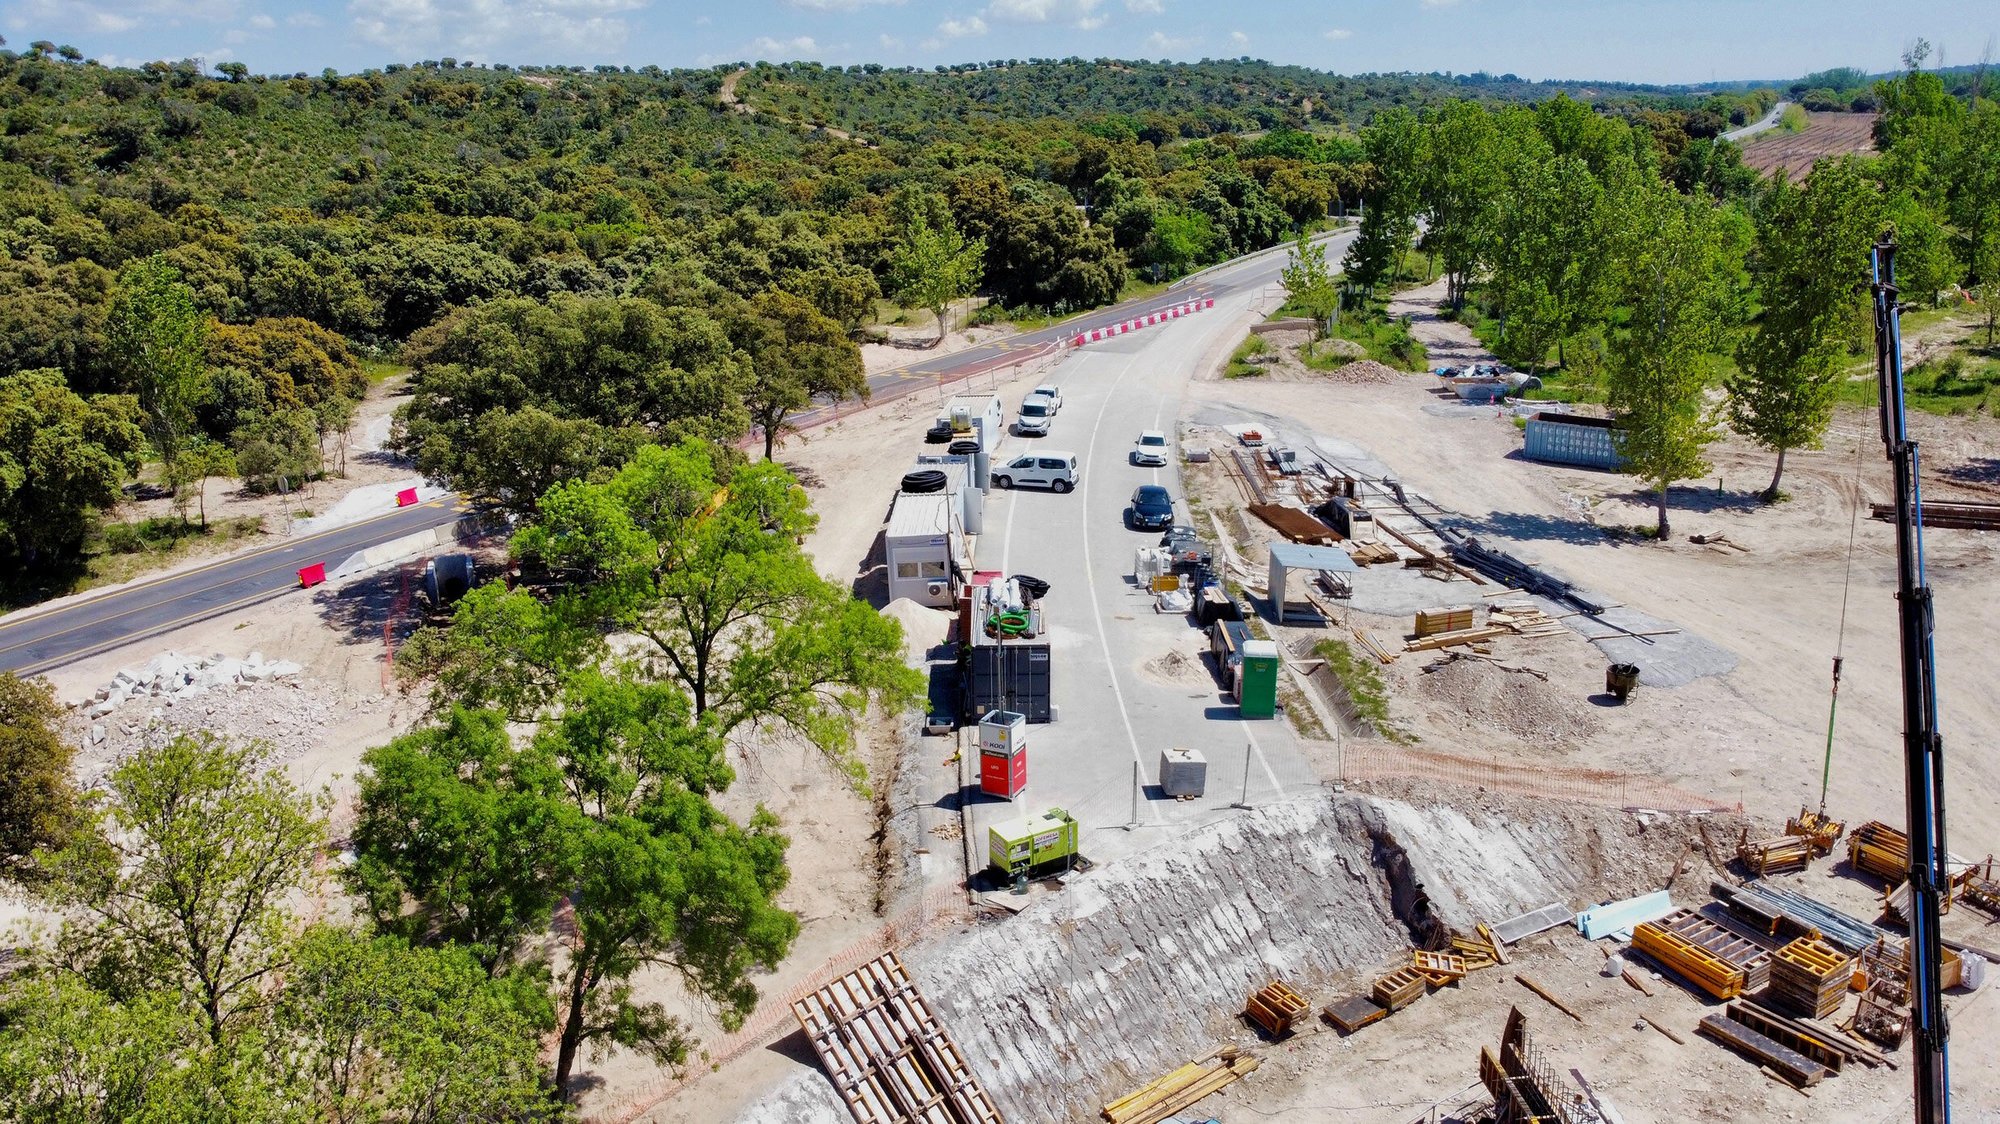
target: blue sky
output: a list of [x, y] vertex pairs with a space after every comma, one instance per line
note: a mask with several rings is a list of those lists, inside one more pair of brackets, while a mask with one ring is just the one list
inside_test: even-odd
[[1976, 62], [2000, 31], [2000, 6], [1985, 0], [1923, 6], [1894, 27], [1881, 0], [1561, 0], [1533, 3], [1522, 0], [741, 0], [725, 4], [683, 0], [0, 0], [0, 32], [17, 48], [37, 38], [72, 44], [108, 64], [185, 57], [244, 62], [257, 72], [351, 70], [449, 55], [482, 62], [702, 66], [742, 59], [929, 65], [1006, 58], [1079, 56], [1187, 60], [1244, 55], [1338, 72], [1439, 70], [1672, 83], [1792, 76], [1835, 65], [1887, 70], [1917, 35], [1941, 46], [1945, 64]]

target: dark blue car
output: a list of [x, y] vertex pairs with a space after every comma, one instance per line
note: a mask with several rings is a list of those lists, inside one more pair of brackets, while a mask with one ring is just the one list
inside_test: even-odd
[[1165, 487], [1158, 485], [1144, 485], [1134, 491], [1128, 513], [1129, 525], [1139, 529], [1163, 528], [1170, 527], [1174, 521], [1174, 511], [1171, 496]]

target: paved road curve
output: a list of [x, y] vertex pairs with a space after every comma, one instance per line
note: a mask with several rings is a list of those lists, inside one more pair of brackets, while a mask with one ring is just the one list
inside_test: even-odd
[[[55, 609], [23, 611], [0, 618], [0, 670], [29, 676], [150, 636], [282, 595], [297, 588], [296, 570], [317, 561], [336, 567], [351, 554], [420, 531], [455, 522], [467, 508], [464, 501], [455, 497], [436, 500], [369, 520], [221, 559], [191, 570], [133, 585]], [[1060, 345], [1080, 331], [1117, 323], [1200, 296], [1224, 296], [1277, 283], [1286, 259], [1286, 247], [1277, 247], [1211, 268], [1168, 291], [1085, 314], [1055, 326], [916, 362], [871, 378], [871, 388], [880, 395], [912, 380], [931, 382], [1019, 362]], [[801, 428], [815, 422], [817, 412], [794, 419]], [[1329, 257], [1337, 259], [1345, 243], [1329, 248]], [[1220, 316], [1221, 306], [1201, 316]]]
[[1750, 137], [1777, 127], [1783, 112], [1791, 103], [1779, 100], [1766, 116], [1758, 121], [1730, 131], [1720, 134], [1720, 139], [1738, 143]]
[[461, 500], [449, 496], [320, 533], [298, 537], [273, 546], [224, 558], [200, 567], [126, 587], [56, 609], [20, 612], [0, 619], [0, 670], [28, 676], [126, 644], [298, 589], [297, 569], [319, 561], [333, 568], [357, 551], [458, 520], [467, 508]]

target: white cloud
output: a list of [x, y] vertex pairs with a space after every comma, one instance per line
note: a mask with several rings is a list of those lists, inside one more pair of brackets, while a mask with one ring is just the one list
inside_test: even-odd
[[938, 34], [946, 38], [959, 38], [979, 36], [987, 33], [988, 25], [977, 14], [960, 19], [948, 19], [940, 23], [937, 28]]
[[276, 26], [276, 20], [268, 14], [258, 13], [248, 19], [247, 24], [252, 29], [262, 31], [273, 30]]
[[985, 13], [1004, 22], [1037, 23], [1052, 22], [1078, 24], [1094, 15], [1102, 0], [992, 0]]
[[902, 40], [885, 33], [878, 36], [878, 45], [885, 50], [900, 50], [904, 44]]
[[1164, 13], [1164, 5], [1163, 0], [1125, 0], [1126, 11], [1136, 14], [1149, 15], [1156, 15]]
[[1251, 40], [1247, 34], [1239, 30], [1234, 30], [1229, 33], [1229, 37], [1231, 41], [1235, 46], [1242, 47], [1248, 46]]
[[1196, 39], [1189, 37], [1169, 37], [1164, 32], [1156, 30], [1144, 40], [1144, 47], [1158, 55], [1171, 55], [1182, 51], [1195, 45]]
[[1100, 15], [1080, 19], [1073, 25], [1078, 29], [1086, 31], [1096, 30], [1109, 23], [1109, 15]]
[[880, 5], [901, 5], [906, 0], [784, 0], [785, 6], [796, 9], [820, 12], [852, 12], [864, 7]]
[[1352, 30], [1341, 28], [1334, 28], [1324, 32], [1323, 37], [1330, 41], [1338, 42], [1352, 38], [1353, 34]]
[[1422, 7], [1429, 8], [1434, 8], [1455, 6], [1460, 0], [1420, 0]]
[[713, 23], [712, 18], [708, 15], [704, 14], [696, 17], [693, 22], [695, 27], [708, 27]]
[[786, 60], [807, 57], [817, 53], [818, 48], [813, 38], [808, 36], [800, 36], [781, 41], [768, 37], [760, 37], [751, 43], [751, 52], [767, 57]]
[[629, 27], [621, 15], [649, 7], [653, 0], [350, 0], [348, 7], [356, 33], [365, 41], [410, 55], [445, 49], [485, 53], [502, 48], [522, 49], [555, 47], [613, 55], [626, 45]]
[[107, 34], [120, 34], [147, 25], [181, 26], [188, 23], [236, 21], [243, 4], [239, 0], [22, 0], [19, 24], [59, 23], [68, 25], [79, 22], [90, 31]]
[[319, 28], [325, 26], [325, 20], [316, 14], [308, 11], [298, 11], [287, 16], [285, 20], [286, 25], [292, 27]]

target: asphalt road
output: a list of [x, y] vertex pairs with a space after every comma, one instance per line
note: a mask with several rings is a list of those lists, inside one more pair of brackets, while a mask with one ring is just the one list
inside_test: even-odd
[[[336, 567], [351, 554], [422, 530], [455, 522], [466, 509], [462, 499], [436, 500], [358, 523], [217, 560], [195, 569], [131, 585], [56, 608], [23, 610], [0, 618], [0, 670], [30, 676], [146, 637], [297, 590], [296, 570], [317, 561]], [[1117, 323], [1199, 297], [1216, 297], [1216, 308], [1120, 340], [1181, 338], [1196, 325], [1222, 321], [1256, 290], [1276, 283], [1287, 257], [1280, 246], [1207, 270], [1163, 293], [1092, 312], [1053, 326], [948, 354], [921, 359], [871, 378], [871, 389], [880, 396], [912, 383], [925, 384], [1008, 365], [1044, 354], [1081, 331]], [[1329, 249], [1329, 259], [1338, 259], [1351, 235], [1336, 235]], [[793, 419], [802, 428], [821, 418], [822, 410]]]
[[1740, 128], [1720, 134], [1720, 139], [1737, 142], [1776, 127], [1785, 108], [1792, 103], [1779, 100], [1764, 118]]
[[[1055, 450], [1077, 454], [1084, 475], [1076, 491], [1062, 496], [1040, 489], [994, 490], [986, 501], [986, 532], [977, 543], [977, 567], [1040, 577], [1052, 586], [1043, 604], [1057, 722], [1028, 727], [1029, 773], [1026, 792], [1011, 802], [968, 794], [976, 862], [983, 862], [986, 830], [993, 823], [1061, 806], [1080, 820], [1082, 853], [1099, 862], [1155, 847], [1196, 825], [1233, 814], [1229, 806], [1245, 796], [1253, 805], [1317, 788], [1318, 778], [1287, 720], [1245, 720], [1206, 670], [1206, 637], [1181, 614], [1159, 614], [1132, 576], [1136, 548], [1159, 542], [1159, 532], [1128, 530], [1123, 516], [1133, 490], [1143, 484], [1165, 484], [1185, 514], [1177, 454], [1165, 468], [1142, 468], [1129, 463], [1134, 441], [1143, 429], [1175, 433], [1188, 381], [1202, 358], [1231, 343], [1230, 329], [1282, 266], [1283, 254], [1270, 261], [1235, 264], [1204, 279], [1218, 301], [1212, 310], [1078, 349], [1052, 378], [1062, 384], [1065, 404], [1047, 437], [1006, 439], [996, 462], [1018, 451]], [[1207, 794], [1190, 802], [1165, 798], [1156, 785], [1160, 752], [1175, 746], [1201, 750], [1208, 761]], [[1179, 682], [1146, 672], [1146, 663], [1173, 651], [1190, 658], [1203, 675]], [[1329, 247], [1329, 258], [1344, 252], [1345, 235]]]
[[458, 520], [467, 508], [460, 499], [440, 498], [370, 519], [218, 560], [196, 568], [128, 586], [53, 609], [25, 610], [0, 618], [0, 670], [29, 676], [159, 633], [281, 595], [299, 588], [297, 570], [320, 561], [333, 568], [357, 551]]

